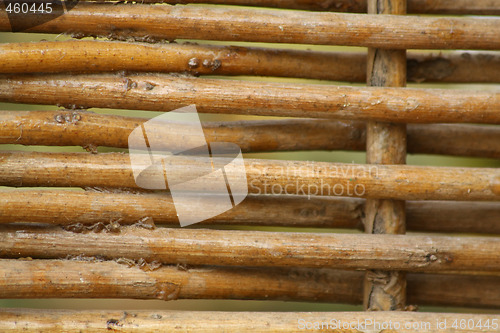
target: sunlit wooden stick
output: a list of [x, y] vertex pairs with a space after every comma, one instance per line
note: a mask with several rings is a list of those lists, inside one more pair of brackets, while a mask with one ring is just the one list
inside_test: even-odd
[[0, 227], [0, 241], [2, 245], [2, 257], [7, 258], [18, 258], [22, 257], [59, 259], [69, 255], [100, 256], [110, 259], [122, 257], [137, 260], [156, 261], [171, 264], [287, 267], [393, 270], [403, 271], [436, 272], [499, 271], [500, 237], [455, 237], [433, 236], [348, 234], [215, 230], [160, 228], [150, 230], [135, 226], [120, 228], [120, 232], [98, 233], [86, 233], [66, 231], [58, 227], [32, 226], [15, 227], [4, 225]]
[[[390, 323], [399, 325], [399, 329], [391, 329], [391, 332], [398, 333], [418, 332], [424, 330], [439, 333], [450, 332], [449, 326], [456, 322], [500, 322], [500, 315], [484, 314], [463, 314], [412, 312], [271, 312], [234, 312], [206, 311], [162, 311], [134, 310], [130, 311], [62, 310], [18, 309], [1, 309], [0, 314], [0, 328], [5, 332], [39, 332], [40, 326], [52, 330], [101, 332], [102, 331], [118, 329], [122, 332], [135, 332], [137, 327], [146, 332], [178, 330], [188, 332], [202, 331], [207, 332], [221, 332], [222, 322], [225, 329], [244, 333], [261, 332], [299, 332], [303, 330], [299, 327], [313, 327], [322, 323], [333, 330], [339, 327], [352, 327], [359, 332], [385, 327], [383, 323]], [[475, 328], [474, 332], [492, 332], [491, 328], [481, 327]], [[452, 330], [458, 333], [471, 331], [467, 328], [457, 328]], [[452, 324], [441, 330], [437, 325], [444, 322]], [[419, 328], [415, 329], [402, 329], [406, 326]], [[358, 326], [358, 323], [367, 323], [368, 325]]]
[[[323, 2], [315, 0], [142, 0], [141, 3], [158, 3], [181, 4], [192, 3], [236, 5], [280, 8], [323, 11], [363, 13], [367, 12], [367, 0], [337, 0], [333, 2]], [[408, 0], [408, 13], [415, 14], [443, 14], [466, 15], [500, 15], [500, 10], [494, 1], [488, 0], [456, 0], [452, 2], [448, 1], [433, 1], [432, 4], [425, 0]], [[99, 3], [112, 2], [117, 2], [114, 0], [80, 0], [80, 2], [95, 2]]]
[[[388, 48], [413, 49], [479, 49], [496, 50], [500, 49], [500, 37], [497, 32], [500, 28], [500, 19], [492, 18], [483, 19], [471, 18], [444, 18], [405, 16], [377, 17], [376, 15], [314, 12], [302, 11], [284, 11], [279, 13], [275, 10], [258, 9], [212, 8], [193, 6], [153, 6], [145, 4], [101, 4], [79, 3], [72, 10], [45, 23], [39, 24], [36, 16], [27, 16], [22, 24], [34, 26], [24, 32], [56, 33], [68, 33], [77, 37], [94, 36], [129, 39], [134, 37], [147, 40], [163, 39], [172, 40], [181, 38], [193, 39], [260, 42], [341, 45]], [[11, 23], [6, 15], [1, 15], [0, 20], [0, 31], [12, 31]]]
[[[82, 258], [71, 260], [0, 260], [0, 298], [115, 298], [172, 300], [177, 299], [250, 299], [300, 301], [359, 304], [362, 300], [363, 272], [325, 269], [269, 268], [199, 266], [165, 266], [155, 262], [135, 261], [124, 258], [114, 261], [103, 261], [93, 258]], [[500, 306], [500, 296], [495, 292], [500, 286], [500, 281], [497, 276], [479, 275], [475, 276], [461, 275], [408, 274], [408, 299], [411, 304], [458, 306], [492, 308]]]
[[[276, 151], [340, 150], [365, 150], [365, 123], [356, 121], [330, 121], [306, 119], [282, 119], [276, 120], [209, 122], [203, 122], [204, 134], [209, 142], [232, 142], [238, 145], [242, 151], [250, 153]], [[31, 145], [99, 147], [100, 146], [128, 148], [128, 137], [138, 124], [145, 122], [148, 118], [138, 118], [99, 114], [82, 110], [60, 110], [58, 111], [4, 111], [0, 112], [0, 143]], [[491, 126], [433, 124], [427, 125], [409, 124], [408, 129], [408, 152], [416, 153], [500, 158], [500, 128]]]
[[184, 78], [163, 74], [139, 74], [121, 75], [113, 74], [69, 75], [54, 74], [50, 75], [0, 75], [0, 101], [7, 102], [72, 106], [74, 108], [79, 106], [158, 111], [170, 111], [179, 107], [195, 104], [199, 112], [206, 112], [312, 118], [318, 118], [427, 123], [439, 122], [500, 124], [500, 92], [441, 89], [357, 87], [299, 84], [286, 84], [194, 78]]
[[[8, 43], [0, 45], [0, 73], [73, 72], [139, 71], [146, 72], [186, 72], [198, 75], [247, 75], [289, 77], [355, 82], [366, 82], [366, 54], [362, 53], [302, 51], [296, 50], [186, 44], [158, 44], [71, 40], [62, 42]], [[500, 82], [500, 56], [493, 53], [465, 52], [456, 52], [449, 54], [432, 54], [408, 53], [408, 82], [447, 82], [468, 83], [472, 82], [495, 83]]]
[[[400, 165], [370, 165], [316, 162], [245, 159], [246, 178], [239, 174], [239, 169], [232, 169], [225, 171], [231, 179], [238, 179], [242, 187], [248, 185], [248, 192], [252, 194], [295, 195], [348, 196], [409, 200], [431, 200], [496, 201], [500, 200], [500, 170], [493, 168], [469, 168], [431, 167]], [[136, 184], [129, 156], [125, 154], [115, 153], [96, 154], [80, 153], [9, 152], [0, 152], [0, 185], [19, 187], [32, 186], [141, 188]], [[164, 160], [171, 170], [168, 177], [179, 182], [188, 181], [189, 175], [206, 173], [210, 161], [197, 157], [179, 157], [174, 160], [168, 159]], [[149, 165], [149, 157], [145, 155], [144, 164], [133, 166], [138, 173]], [[196, 192], [205, 191], [209, 192], [211, 188], [197, 187]], [[224, 165], [232, 160], [223, 159], [217, 161]], [[146, 171], [145, 176], [152, 175]]]

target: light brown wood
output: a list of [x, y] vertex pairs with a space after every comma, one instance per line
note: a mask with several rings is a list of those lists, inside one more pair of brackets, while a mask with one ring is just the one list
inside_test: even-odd
[[[366, 133], [366, 126], [364, 122], [354, 121], [330, 121], [311, 119], [279, 119], [271, 120], [213, 122], [203, 122], [204, 134], [209, 142], [232, 142], [238, 145], [243, 152], [295, 151], [308, 150], [353, 150], [360, 151], [365, 149]], [[57, 111], [0, 111], [0, 143], [7, 144], [71, 146], [94, 147], [102, 146], [122, 148], [128, 148], [128, 137], [138, 124], [145, 122], [148, 118], [137, 118], [95, 113], [83, 110], [61, 110]], [[492, 126], [470, 125], [431, 124], [427, 125], [412, 124], [408, 126], [408, 153], [416, 153], [495, 158], [500, 158], [500, 127]], [[66, 121], [67, 116], [72, 121], [75, 114], [80, 119], [76, 122]]]
[[[401, 17], [395, 16], [379, 17], [375, 15], [313, 12], [301, 11], [282, 11], [260, 9], [220, 8], [193, 6], [152, 6], [145, 4], [101, 4], [79, 3], [70, 11], [47, 22], [30, 28], [25, 32], [50, 33], [67, 33], [76, 37], [93, 36], [121, 39], [158, 40], [193, 39], [283, 43], [320, 44], [409, 49], [476, 49], [495, 50], [500, 49], [500, 37], [497, 32], [500, 28], [500, 18], [461, 18]], [[12, 31], [8, 16], [3, 14], [0, 18], [0, 31]], [[27, 16], [22, 25], [35, 25], [36, 16]]]
[[[366, 132], [366, 161], [370, 164], [406, 164], [406, 124], [398, 124], [372, 121], [368, 121]], [[406, 278], [404, 272], [368, 271], [365, 278], [364, 293], [364, 309], [372, 311], [404, 310], [406, 306]], [[406, 87], [406, 50], [369, 48], [367, 60], [367, 85], [381, 87]], [[364, 224], [366, 234], [404, 234], [406, 230], [406, 221], [405, 202], [400, 200], [370, 199], [366, 200]], [[406, 0], [368, 0], [368, 14], [401, 15], [406, 15]]]
[[[86, 230], [84, 226], [93, 229], [111, 227], [117, 223], [121, 225], [133, 224], [145, 219], [155, 224], [178, 225], [178, 220], [173, 202], [169, 194], [144, 193], [140, 194], [126, 193], [114, 193], [103, 189], [104, 193], [94, 192], [46, 191], [20, 190], [18, 191], [0, 191], [0, 204], [2, 211], [0, 223], [23, 222], [48, 223]], [[302, 196], [267, 196], [249, 195], [243, 202], [232, 209], [213, 218], [202, 222], [202, 225], [227, 225], [272, 226], [338, 228], [361, 228], [361, 217], [363, 213], [363, 200], [347, 198], [333, 198], [319, 197], [308, 199]], [[482, 224], [484, 232], [490, 232], [497, 227], [494, 223], [491, 227]], [[493, 211], [491, 215], [500, 217], [500, 204], [495, 206], [499, 212]], [[425, 215], [425, 207], [421, 213]], [[452, 221], [453, 225], [460, 221]]]
[[59, 259], [69, 255], [100, 256], [110, 259], [123, 257], [136, 260], [157, 261], [171, 264], [294, 267], [389, 270], [429, 272], [499, 271], [500, 255], [500, 239], [496, 237], [460, 237], [393, 235], [303, 233], [162, 228], [151, 229], [135, 226], [121, 226], [119, 232], [77, 232], [67, 231], [57, 227], [35, 226], [15, 226], [1, 225], [0, 230], [0, 241], [2, 245], [2, 257], [7, 258], [15, 258], [26, 257]]
[[358, 302], [356, 288], [360, 281], [359, 274], [355, 272], [320, 269], [315, 270], [303, 269], [234, 267], [163, 265], [157, 262], [136, 261], [125, 258], [120, 258], [113, 261], [104, 261], [93, 258], [77, 257], [73, 260], [10, 260], [0, 259], [0, 298], [117, 298], [140, 299], [158, 299], [168, 301], [179, 299], [243, 299], [349, 303]]
[[[84, 330], [88, 332], [101, 332], [107, 330], [118, 330], [122, 332], [161, 332], [177, 330], [185, 332], [218, 332], [222, 330], [242, 332], [303, 332], [307, 326], [333, 330], [340, 333], [356, 332], [361, 333], [369, 333], [392, 324], [391, 332], [400, 333], [418, 333], [424, 330], [431, 333], [458, 332], [500, 332], [497, 327], [493, 328], [460, 328], [461, 320], [466, 326], [468, 321], [481, 322], [500, 322], [500, 315], [480, 314], [418, 313], [414, 312], [380, 312], [376, 313], [356, 312], [219, 312], [205, 311], [199, 312], [134, 310], [130, 311], [93, 311], [22, 309], [1, 309], [0, 314], [0, 328], [5, 332], [38, 332], [43, 327], [55, 332]], [[347, 325], [345, 329], [334, 329], [340, 325]], [[458, 329], [450, 328], [456, 320]], [[438, 327], [439, 322], [445, 324], [442, 329]], [[394, 329], [394, 325], [399, 325], [400, 329]], [[367, 323], [363, 327], [357, 323]], [[409, 329], [404, 328], [407, 324]]]
[[[323, 11], [342, 12], [367, 13], [367, 0], [340, 0], [325, 2], [314, 0], [144, 0], [140, 3], [158, 3], [181, 4], [193, 3], [237, 5], [267, 7], [294, 9]], [[445, 0], [434, 0], [430, 2], [427, 0], [408, 0], [408, 13], [417, 14], [428, 13], [426, 14], [485, 15], [500, 15], [500, 11], [498, 4], [495, 0], [456, 0], [452, 2]], [[102, 3], [113, 0], [96, 0]], [[80, 0], [80, 2], [88, 1], [90, 0]]]
[[[84, 193], [54, 190], [19, 190], [15, 191], [0, 191], [0, 205], [2, 209], [0, 223], [24, 222], [45, 223], [65, 226], [77, 230], [98, 230], [115, 226], [132, 224], [147, 218], [150, 223], [161, 225], [178, 225], [175, 208], [169, 196], [165, 194], [150, 194], [114, 193], [108, 190], [103, 193], [88, 191]], [[269, 196], [249, 195], [243, 202], [232, 209], [211, 219], [201, 222], [195, 226], [216, 225], [280, 226], [313, 228], [344, 228], [361, 230], [363, 226], [361, 219], [364, 214], [364, 199], [335, 197]], [[406, 206], [408, 230], [434, 232], [471, 233], [500, 234], [500, 203], [491, 202], [409, 201]]]
[[184, 78], [163, 74], [132, 74], [128, 75], [110, 74], [78, 75], [20, 75], [0, 76], [0, 101], [19, 103], [61, 105], [76, 109], [80, 106], [158, 111], [166, 112], [184, 106], [195, 104], [199, 112], [295, 117], [368, 120], [404, 123], [404, 122], [429, 123], [435, 122], [500, 124], [500, 92], [441, 89], [424, 89], [369, 87], [364, 88], [354, 87], [300, 84], [287, 84], [193, 78]]
[[[362, 299], [363, 272], [326, 269], [268, 268], [197, 266], [167, 266], [154, 262], [136, 261], [123, 258], [113, 261], [104, 261], [93, 258], [81, 258], [70, 260], [0, 260], [0, 298], [113, 298], [173, 300], [178, 299], [239, 299], [300, 301], [360, 304]], [[409, 300], [412, 304], [496, 308], [500, 307], [500, 296], [496, 291], [500, 286], [499, 276], [478, 275], [474, 276], [462, 275], [408, 274]]]
[[[8, 43], [0, 45], [0, 73], [71, 72], [105, 72], [122, 70], [144, 72], [185, 72], [197, 75], [245, 75], [290, 77], [355, 82], [366, 82], [366, 54], [349, 52], [325, 52], [228, 46], [185, 44], [164, 44], [130, 43], [115, 41], [80, 41], [70, 40], [62, 42]], [[434, 54], [409, 53], [408, 58], [408, 82], [415, 82], [500, 83], [500, 55], [493, 53], [469, 52]], [[189, 65], [190, 59], [196, 59], [198, 65], [194, 67]]]
[[[500, 170], [493, 168], [463, 168], [390, 165], [369, 165], [315, 162], [245, 159], [246, 180], [250, 194], [344, 196], [349, 196], [405, 200], [431, 200], [500, 201]], [[94, 187], [137, 188], [128, 155], [119, 153], [90, 154], [86, 153], [55, 153], [0, 151], [0, 185], [18, 187], [34, 186], [59, 187]], [[174, 164], [166, 158], [165, 163], [176, 169], [168, 175], [181, 182], [186, 179], [186, 169], [197, 173], [206, 172], [207, 160], [194, 157], [178, 158]], [[233, 170], [228, 170], [228, 175], [239, 177]], [[219, 165], [226, 165], [227, 160], [222, 159]]]

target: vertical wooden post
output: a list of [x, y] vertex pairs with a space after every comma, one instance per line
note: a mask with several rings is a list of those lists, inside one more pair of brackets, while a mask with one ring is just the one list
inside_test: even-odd
[[[406, 164], [406, 125], [368, 121], [367, 126], [367, 163], [374, 164]], [[403, 310], [406, 302], [406, 278], [404, 272], [367, 271], [365, 280], [364, 305], [366, 310], [380, 311], [395, 310]], [[367, 65], [367, 86], [395, 87], [406, 87], [406, 50], [396, 50], [376, 49], [370, 48], [368, 52]], [[373, 234], [405, 234], [405, 201], [370, 199], [366, 201], [365, 214], [365, 232]], [[368, 14], [397, 14], [402, 15], [406, 14], [406, 0], [368, 0]]]

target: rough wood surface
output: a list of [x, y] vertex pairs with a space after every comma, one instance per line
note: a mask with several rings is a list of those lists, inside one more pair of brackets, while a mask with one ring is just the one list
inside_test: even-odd
[[[342, 0], [328, 1], [306, 0], [144, 0], [140, 3], [158, 3], [181, 4], [193, 3], [237, 5], [267, 7], [322, 11], [363, 13], [367, 13], [367, 0]], [[445, 0], [435, 0], [431, 1], [425, 0], [408, 0], [408, 13], [417, 14], [429, 14], [482, 15], [500, 15], [500, 11], [498, 4], [495, 0], [456, 0], [452, 2]], [[104, 2], [113, 0], [98, 0], [94, 2]], [[94, 0], [80, 0], [81, 2]]]
[[[433, 167], [398, 165], [373, 165], [315, 162], [245, 159], [246, 179], [249, 194], [344, 196], [350, 196], [405, 200], [452, 200], [475, 201], [500, 201], [500, 170], [493, 168], [467, 168]], [[0, 151], [0, 185], [18, 187], [34, 186], [59, 187], [96, 187], [137, 188], [128, 154], [114, 153], [93, 154], [85, 153], [56, 153]], [[186, 180], [186, 169], [199, 174], [206, 172], [207, 160], [199, 160], [195, 157], [182, 158], [177, 158], [174, 164], [169, 164], [172, 169], [169, 175], [180, 182]], [[226, 172], [235, 179], [241, 179], [239, 173], [233, 175], [232, 169]], [[227, 160], [219, 160], [220, 165], [225, 165]], [[172, 162], [166, 159], [166, 165]]]
[[[366, 143], [366, 126], [364, 122], [354, 121], [330, 121], [311, 119], [279, 119], [271, 120], [213, 122], [202, 122], [204, 133], [208, 142], [232, 142], [238, 145], [243, 152], [295, 151], [308, 150], [364, 150]], [[0, 111], [0, 144], [11, 144], [63, 146], [80, 146], [88, 148], [102, 146], [122, 148], [128, 148], [128, 137], [138, 124], [145, 122], [149, 118], [136, 118], [94, 113], [83, 110], [61, 110], [57, 111]], [[409, 124], [408, 129], [408, 153], [417, 153], [494, 158], [500, 159], [500, 127], [493, 126], [444, 124]], [[76, 117], [78, 121], [72, 121]]]
[[[356, 312], [217, 312], [207, 311], [199, 312], [134, 310], [130, 311], [93, 311], [22, 309], [1, 309], [0, 314], [0, 329], [5, 332], [38, 332], [42, 328], [57, 332], [77, 331], [83, 329], [87, 332], [101, 332], [107, 330], [118, 330], [122, 332], [161, 332], [177, 330], [185, 332], [218, 332], [222, 331], [241, 332], [303, 332], [307, 326], [313, 328], [317, 325], [318, 329], [331, 330], [341, 333], [355, 332], [360, 333], [369, 333], [380, 330], [392, 323], [391, 333], [418, 333], [424, 330], [431, 333], [460, 332], [500, 332], [498, 327], [493, 328], [467, 328], [467, 322], [482, 323], [487, 321], [491, 323], [500, 321], [500, 315], [480, 314], [418, 313], [414, 312], [380, 312], [376, 313]], [[451, 327], [456, 320], [458, 325], [456, 330]], [[347, 325], [345, 329], [335, 329], [340, 325]], [[462, 320], [465, 324], [465, 328], [459, 328]], [[439, 328], [439, 323], [443, 323], [443, 328]], [[400, 328], [395, 330], [396, 322]]]
[[[169, 195], [145, 193], [141, 194], [103, 192], [76, 192], [53, 190], [17, 190], [15, 191], [0, 191], [0, 205], [2, 209], [0, 223], [25, 222], [57, 224], [83, 230], [95, 230], [136, 223], [145, 219], [151, 224], [179, 225], [173, 203]], [[249, 195], [243, 202], [232, 209], [218, 216], [202, 222], [197, 226], [216, 225], [283, 226], [313, 228], [345, 228], [363, 230], [362, 218], [364, 214], [364, 199], [334, 197], [276, 196], [267, 196]], [[500, 234], [500, 203], [490, 202], [413, 201], [406, 203], [407, 219], [407, 228], [411, 231]]]
[[[0, 45], [0, 73], [73, 72], [104, 72], [117, 71], [160, 72], [167, 73], [172, 72], [191, 73], [195, 75], [245, 75], [290, 77], [355, 82], [366, 82], [366, 54], [349, 52], [325, 52], [228, 46], [185, 44], [159, 44], [114, 42], [104, 41], [71, 40], [62, 42], [8, 43]], [[500, 55], [495, 53], [473, 52], [468, 51], [445, 54], [433, 54], [409, 53], [408, 58], [408, 82], [500, 83]]]
[[[265, 9], [218, 8], [201, 6], [153, 6], [145, 4], [100, 4], [78, 3], [72, 10], [45, 23], [37, 25], [36, 16], [23, 17], [23, 24], [34, 26], [24, 31], [42, 33], [68, 33], [76, 37], [93, 36], [128, 39], [135, 37], [142, 40], [164, 39], [168, 40], [183, 39], [221, 40], [234, 41], [339, 45], [385, 48], [416, 49], [475, 49], [496, 50], [500, 49], [500, 37], [497, 32], [500, 28], [500, 18], [466, 18], [402, 17], [395, 16], [381, 17], [363, 14], [325, 13], [302, 11], [280, 11]], [[0, 31], [12, 31], [8, 15], [0, 15]]]
[[[155, 224], [178, 225], [178, 220], [173, 202], [169, 194], [144, 193], [140, 194], [106, 192], [102, 193], [94, 192], [46, 191], [0, 191], [0, 206], [2, 210], [0, 217], [0, 223], [23, 222], [37, 222], [76, 227], [78, 223], [93, 228], [104, 228], [111, 223], [123, 225], [133, 224], [145, 219]], [[202, 222], [203, 225], [229, 225], [311, 227], [350, 228], [361, 228], [361, 217], [363, 213], [363, 200], [347, 198], [333, 198], [319, 197], [308, 199], [302, 196], [267, 196], [249, 195], [243, 202], [232, 209], [213, 218]], [[483, 226], [484, 230], [490, 232], [500, 225]], [[500, 216], [500, 205], [495, 205], [498, 211], [488, 215]], [[453, 225], [461, 221], [450, 221]], [[426, 215], [424, 206], [422, 214]]]
[[126, 75], [116, 74], [68, 75], [54, 74], [50, 75], [0, 75], [0, 101], [5, 102], [36, 104], [62, 105], [74, 108], [78, 106], [159, 111], [165, 112], [184, 106], [195, 104], [199, 112], [295, 117], [368, 120], [406, 123], [404, 122], [425, 123], [439, 122], [500, 124], [500, 92], [441, 89], [423, 89], [372, 87], [357, 87], [299, 84], [287, 84], [193, 78], [184, 78], [163, 74], [134, 74]]
[[0, 254], [3, 258], [17, 258], [24, 257], [57, 259], [69, 256], [101, 256], [109, 259], [122, 257], [136, 260], [157, 261], [170, 264], [293, 267], [388, 270], [407, 271], [434, 272], [500, 271], [500, 239], [496, 237], [456, 237], [434, 236], [302, 233], [247, 231], [157, 228], [152, 230], [136, 226], [121, 226], [119, 232], [76, 232], [64, 230], [58, 227], [36, 226], [15, 226], [1, 225], [0, 230], [0, 240], [2, 247]]
[[[406, 124], [398, 124], [372, 121], [368, 121], [366, 132], [366, 161], [370, 164], [406, 164], [407, 139]], [[406, 304], [406, 280], [404, 272], [368, 271], [365, 278], [364, 293], [364, 308], [371, 311], [405, 310]], [[406, 87], [406, 50], [369, 48], [367, 60], [367, 85], [381, 87]], [[364, 222], [365, 232], [369, 234], [404, 234], [406, 230], [406, 223], [405, 202], [400, 200], [374, 199], [369, 198], [366, 202]], [[368, 14], [401, 15], [406, 15], [406, 0], [368, 0]]]
[[[70, 260], [0, 260], [0, 298], [113, 298], [173, 300], [178, 299], [253, 299], [361, 304], [362, 300], [363, 272], [325, 269], [269, 268], [199, 266], [161, 266], [157, 263], [139, 262], [122, 258], [116, 261], [105, 261], [89, 258], [82, 258]], [[411, 304], [492, 308], [500, 308], [500, 296], [496, 291], [500, 286], [500, 280], [497, 276], [479, 275], [475, 276], [461, 275], [408, 274], [408, 299]], [[461, 292], [455, 293], [458, 288]]]

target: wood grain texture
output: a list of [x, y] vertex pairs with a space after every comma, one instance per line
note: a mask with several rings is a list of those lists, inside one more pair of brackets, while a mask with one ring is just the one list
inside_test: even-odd
[[[234, 5], [280, 8], [322, 11], [363, 13], [367, 12], [367, 0], [339, 0], [324, 2], [313, 0], [145, 0], [141, 3], [158, 3], [181, 4], [194, 3]], [[408, 13], [417, 14], [428, 14], [481, 15], [499, 15], [500, 11], [496, 0], [456, 0], [452, 2], [445, 0], [408, 0]], [[98, 0], [97, 2], [103, 3], [110, 0]], [[90, 0], [80, 0], [80, 2], [88, 1]]]
[[195, 103], [199, 112], [316, 118], [368, 120], [403, 123], [407, 122], [420, 123], [445, 122], [456, 123], [477, 123], [500, 124], [500, 92], [441, 89], [422, 89], [374, 87], [354, 87], [300, 84], [287, 84], [193, 78], [184, 78], [163, 74], [115, 74], [69, 75], [54, 74], [50, 75], [0, 75], [0, 101], [18, 103], [60, 105], [71, 108], [86, 107], [93, 107], [160, 111], [164, 112]]
[[[129, 43], [116, 41], [83, 41], [70, 40], [62, 42], [8, 43], [0, 45], [0, 73], [62, 73], [66, 72], [79, 73], [87, 73], [119, 71], [156, 72], [164, 73], [177, 72], [198, 75], [244, 75], [290, 77], [353, 82], [366, 82], [366, 54], [354, 52], [324, 52], [232, 46], [198, 45], [190, 43], [176, 44]], [[500, 83], [500, 55], [490, 52], [473, 52], [469, 51], [443, 54], [408, 53], [408, 82]], [[52, 59], [59, 59], [55, 63]]]
[[[398, 124], [372, 121], [368, 121], [366, 132], [366, 161], [370, 164], [406, 164], [407, 137], [406, 124]], [[364, 309], [375, 311], [404, 310], [406, 306], [406, 278], [404, 272], [368, 271], [365, 278], [364, 294]], [[367, 60], [367, 85], [379, 87], [406, 87], [406, 50], [369, 48]], [[367, 199], [365, 206], [365, 216], [364, 220], [365, 232], [369, 234], [404, 234], [406, 230], [406, 221], [405, 202], [400, 200], [374, 199]], [[407, 0], [368, 0], [368, 14], [396, 15], [406, 15]]]
[[[137, 223], [145, 219], [151, 224], [164, 225], [178, 225], [178, 221], [173, 203], [169, 195], [146, 193], [139, 194], [114, 192], [109, 189], [103, 189], [103, 193], [93, 191], [79, 192], [52, 190], [29, 190], [23, 189], [14, 191], [0, 191], [0, 205], [2, 209], [0, 223], [25, 222], [54, 224], [82, 230], [96, 230]], [[239, 225], [258, 226], [279, 226], [313, 228], [334, 228], [363, 229], [362, 218], [364, 214], [364, 200], [355, 198], [331, 197], [311, 197], [286, 195], [282, 196], [270, 196], [249, 195], [243, 202], [232, 209], [216, 217], [201, 222], [197, 226], [214, 225], [235, 226]], [[412, 201], [406, 202], [407, 221], [407, 229], [413, 231], [456, 233], [479, 233], [500, 235], [500, 202]]]
[[[267, 268], [205, 266], [185, 266], [161, 265], [155, 262], [136, 261], [123, 258], [113, 261], [104, 261], [94, 258], [83, 258], [68, 260], [20, 260], [0, 259], [0, 298], [112, 298], [173, 300], [178, 299], [241, 299], [298, 301], [361, 304], [364, 272], [327, 269]], [[500, 286], [499, 276], [477, 275], [473, 276], [465, 275], [410, 274], [408, 276], [408, 296], [410, 304], [494, 308], [500, 307], [500, 296], [496, 291]], [[458, 288], [462, 291], [456, 294]]]
[[500, 272], [500, 241], [498, 237], [463, 237], [351, 234], [247, 231], [157, 228], [152, 230], [136, 226], [121, 226], [119, 232], [73, 232], [50, 226], [15, 226], [1, 225], [0, 230], [0, 241], [3, 245], [0, 256], [4, 258], [19, 258], [23, 257], [55, 259], [82, 255], [110, 259], [123, 257], [136, 260], [157, 261], [168, 264], [291, 267], [358, 269], [430, 272], [455, 272], [481, 271]]
[[[467, 168], [433, 167], [398, 165], [370, 165], [316, 162], [245, 159], [246, 179], [249, 194], [344, 196], [366, 197], [384, 199], [417, 200], [500, 201], [500, 170], [493, 168]], [[128, 155], [119, 153], [90, 154], [86, 153], [9, 152], [0, 152], [0, 185], [16, 187], [95, 187], [138, 188], [134, 178]], [[196, 157], [176, 158], [174, 165], [168, 159], [164, 161], [172, 168], [169, 175], [180, 182], [188, 179], [187, 171], [202, 175], [210, 161], [205, 159], [201, 160]], [[230, 170], [227, 175], [238, 179], [239, 175]], [[223, 165], [230, 160], [217, 160]], [[198, 192], [205, 189], [198, 187]]]
[[[380, 17], [363, 14], [325, 13], [302, 11], [281, 11], [261, 9], [219, 8], [201, 6], [153, 6], [145, 4], [100, 4], [78, 3], [72, 10], [47, 22], [24, 31], [29, 32], [58, 34], [63, 33], [71, 34], [76, 37], [95, 36], [118, 39], [161, 40], [191, 39], [283, 43], [317, 44], [359, 46], [381, 48], [418, 49], [475, 49], [496, 50], [500, 48], [500, 38], [497, 32], [500, 28], [500, 19], [412, 17], [400, 17], [396, 16]], [[0, 31], [12, 31], [8, 15], [1, 15], [0, 20]], [[22, 24], [35, 26], [34, 18], [25, 17]]]
[[[416, 325], [417, 328], [390, 330], [396, 333], [417, 333], [422, 331], [423, 326], [427, 332], [436, 333], [450, 332], [448, 324], [443, 330], [437, 327], [437, 322], [445, 322], [450, 323], [471, 320], [485, 322], [500, 321], [500, 315], [432, 313], [400, 312], [381, 312], [377, 313], [355, 312], [222, 312], [202, 311], [198, 312], [137, 310], [131, 311], [96, 311], [54, 310], [16, 309], [1, 309], [0, 314], [0, 328], [5, 332], [38, 332], [42, 327], [55, 331], [77, 331], [83, 328], [89, 333], [118, 329], [122, 332], [161, 332], [173, 330], [179, 330], [185, 332], [197, 332], [201, 330], [208, 332], [219, 332], [223, 330], [243, 332], [303, 332], [302, 325], [321, 326], [325, 321], [324, 328], [333, 320], [332, 324], [340, 324], [373, 323], [366, 326], [348, 325], [349, 329], [337, 329], [336, 332], [343, 333], [353, 332], [362, 333], [368, 333], [373, 332], [374, 328], [382, 327], [382, 323], [389, 321], [393, 323], [399, 323], [401, 327]], [[462, 329], [458, 328], [453, 332], [500, 332], [500, 329], [466, 328]], [[335, 326], [327, 326], [333, 330]]]
[[[251, 153], [277, 151], [340, 150], [348, 150], [363, 151], [366, 145], [366, 126], [364, 122], [356, 121], [329, 121], [314, 119], [279, 119], [273, 120], [212, 122], [202, 122], [204, 133], [208, 142], [232, 142], [238, 145], [242, 151]], [[88, 148], [101, 146], [121, 148], [128, 148], [128, 136], [140, 124], [146, 122], [149, 118], [137, 118], [95, 113], [83, 110], [60, 110], [56, 111], [0, 111], [0, 144], [11, 144], [59, 146], [80, 146]], [[494, 126], [443, 124], [430, 124], [426, 125], [408, 124], [407, 129], [408, 153], [438, 154], [443, 155], [481, 157], [500, 159], [500, 127]]]

